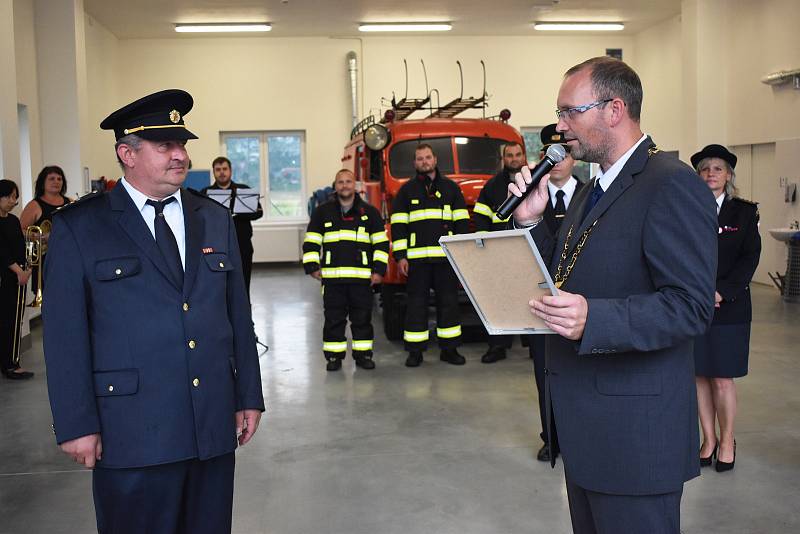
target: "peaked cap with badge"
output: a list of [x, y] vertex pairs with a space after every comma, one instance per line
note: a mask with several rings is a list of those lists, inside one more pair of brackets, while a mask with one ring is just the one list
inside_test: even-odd
[[560, 144], [564, 143], [564, 137], [562, 133], [556, 130], [557, 124], [554, 123], [543, 127], [540, 133], [541, 140], [543, 145], [542, 150], [546, 151], [549, 146], [553, 144]]
[[112, 113], [101, 122], [100, 127], [105, 130], [114, 130], [116, 141], [130, 134], [134, 134], [146, 140], [153, 141], [182, 141], [199, 138], [185, 127], [184, 116], [193, 108], [193, 98], [188, 92], [178, 89], [167, 89], [145, 96], [123, 107]]

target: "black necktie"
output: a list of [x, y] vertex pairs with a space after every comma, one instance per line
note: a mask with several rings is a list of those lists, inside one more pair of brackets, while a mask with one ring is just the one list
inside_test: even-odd
[[562, 190], [558, 190], [556, 193], [556, 202], [554, 210], [555, 222], [555, 226], [557, 230], [560, 227], [566, 212], [566, 207], [564, 199], [566, 193]]
[[176, 239], [166, 220], [163, 211], [165, 206], [171, 202], [176, 201], [175, 197], [170, 197], [162, 201], [146, 200], [147, 204], [153, 206], [155, 213], [154, 225], [156, 242], [160, 251], [163, 256], [175, 283], [179, 288], [183, 288], [183, 268], [179, 251]]
[[604, 191], [598, 181], [593, 188], [589, 198], [586, 204], [582, 220], [585, 219], [588, 214], [597, 203], [604, 193]]

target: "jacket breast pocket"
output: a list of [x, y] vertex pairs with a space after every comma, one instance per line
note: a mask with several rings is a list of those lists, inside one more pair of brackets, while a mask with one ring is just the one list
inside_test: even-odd
[[134, 256], [122, 257], [99, 260], [95, 264], [95, 277], [101, 281], [110, 281], [127, 278], [138, 274], [141, 270], [141, 262], [139, 258]]
[[596, 377], [596, 386], [599, 393], [604, 395], [615, 396], [657, 396], [661, 394], [661, 381], [659, 375], [650, 373], [636, 373], [626, 374], [598, 373]]
[[131, 395], [137, 393], [138, 389], [138, 379], [139, 377], [137, 369], [122, 369], [124, 370], [102, 371], [95, 372], [93, 376], [95, 393], [97, 397]]
[[206, 254], [203, 256], [207, 265], [211, 271], [220, 272], [225, 272], [233, 270], [233, 266], [229, 260], [228, 255], [223, 253], [215, 253], [211, 254]]

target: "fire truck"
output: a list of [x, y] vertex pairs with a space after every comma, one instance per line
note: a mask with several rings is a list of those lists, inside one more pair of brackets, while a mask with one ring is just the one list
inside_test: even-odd
[[[483, 185], [502, 168], [502, 146], [510, 142], [517, 143], [524, 147], [523, 139], [518, 130], [507, 124], [511, 112], [504, 108], [497, 117], [485, 117], [488, 97], [485, 90], [485, 73], [484, 69], [484, 91], [481, 97], [463, 97], [463, 75], [462, 80], [462, 95], [443, 105], [433, 104], [433, 100], [439, 100], [435, 89], [427, 93], [426, 98], [403, 98], [398, 101], [393, 97], [390, 106], [380, 118], [371, 115], [360, 122], [353, 128], [342, 158], [343, 167], [354, 172], [357, 182], [357, 191], [382, 213], [386, 225], [387, 235], [391, 236], [389, 223], [394, 199], [402, 185], [416, 174], [414, 163], [415, 147], [423, 141], [433, 147], [441, 174], [459, 184], [471, 213]], [[382, 284], [380, 297], [385, 335], [390, 340], [402, 339], [405, 311], [405, 277], [401, 275], [390, 253], [390, 262]], [[484, 110], [484, 118], [459, 118], [460, 113], [472, 109]], [[465, 294], [462, 300], [469, 311], [477, 319]]]

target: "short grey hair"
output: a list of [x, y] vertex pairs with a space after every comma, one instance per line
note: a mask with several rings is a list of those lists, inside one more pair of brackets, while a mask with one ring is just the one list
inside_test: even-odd
[[123, 144], [129, 146], [135, 150], [139, 150], [141, 146], [143, 139], [135, 134], [129, 134], [117, 140], [114, 147], [118, 162], [124, 170], [124, 165], [117, 152], [118, 147]]
[[712, 157], [708, 157], [700, 160], [697, 165], [695, 170], [699, 175], [702, 168], [709, 164], [710, 160], [715, 159], [722, 161], [732, 178], [726, 182], [724, 191], [727, 196], [734, 196], [738, 194], [738, 189], [735, 185], [736, 174], [734, 169], [728, 162], [721, 158]]

